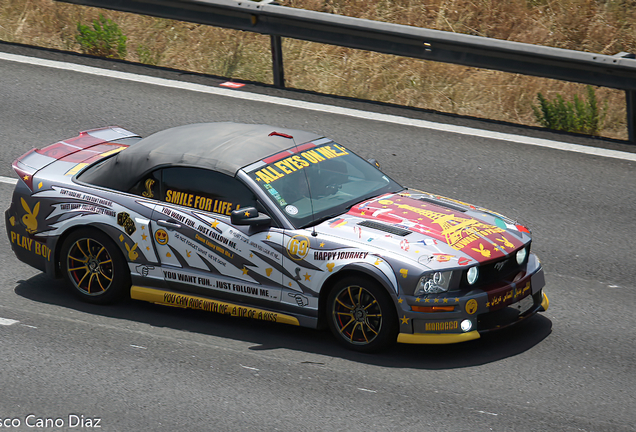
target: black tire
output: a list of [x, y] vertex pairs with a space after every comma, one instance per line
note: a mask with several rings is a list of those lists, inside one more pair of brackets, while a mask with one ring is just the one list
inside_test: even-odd
[[63, 243], [61, 250], [60, 261], [62, 272], [74, 294], [82, 300], [93, 304], [105, 304], [117, 302], [129, 296], [131, 283], [130, 274], [126, 261], [117, 245], [104, 233], [95, 229], [83, 228], [70, 234]]
[[329, 294], [327, 301], [327, 321], [331, 331], [339, 342], [349, 349], [361, 352], [372, 352], [386, 349], [395, 344], [398, 332], [398, 321], [396, 309], [390, 296], [384, 288], [371, 279], [358, 277], [348, 277], [337, 282]]

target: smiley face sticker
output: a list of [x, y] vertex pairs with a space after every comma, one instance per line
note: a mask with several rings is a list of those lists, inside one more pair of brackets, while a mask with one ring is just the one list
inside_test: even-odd
[[473, 314], [477, 311], [478, 307], [477, 301], [475, 299], [471, 299], [466, 303], [465, 308], [466, 312], [471, 315]]
[[168, 234], [165, 230], [161, 229], [160, 229], [156, 231], [154, 236], [157, 243], [161, 245], [163, 245], [167, 244], [169, 237], [168, 239]]

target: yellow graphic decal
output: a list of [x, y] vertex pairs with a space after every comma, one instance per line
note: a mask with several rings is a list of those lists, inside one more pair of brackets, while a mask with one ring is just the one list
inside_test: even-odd
[[122, 151], [128, 147], [122, 146], [119, 147], [115, 148], [114, 149], [100, 154], [100, 156], [106, 157], [119, 152]]
[[408, 269], [400, 269], [400, 274], [401, 274], [403, 278], [407, 278], [408, 274]]
[[381, 205], [389, 205], [393, 204], [393, 201], [389, 200], [380, 200], [377, 202]]
[[[234, 254], [227, 250], [215, 244], [209, 240], [200, 236], [197, 234], [195, 234], [195, 239], [206, 245], [208, 247], [213, 250], [215, 250], [221, 254], [226, 256], [231, 259], [234, 257]], [[235, 247], [235, 244], [233, 242], [229, 242], [230, 247]], [[223, 239], [223, 238], [219, 236], [219, 239]], [[210, 233], [211, 235], [215, 233]]]
[[425, 324], [425, 331], [441, 331], [454, 330], [458, 329], [458, 321], [443, 321], [439, 322], [431, 322]]
[[295, 317], [291, 316], [250, 307], [244, 307], [233, 304], [190, 295], [179, 294], [161, 290], [136, 286], [131, 286], [131, 298], [133, 299], [174, 306], [224, 314], [236, 317], [242, 317], [295, 325], [299, 325], [298, 321]]
[[73, 167], [64, 174], [66, 176], [70, 176], [74, 175], [89, 164], [85, 163], [79, 163]]
[[273, 163], [261, 169], [255, 173], [257, 179], [266, 183], [272, 183], [278, 179], [283, 177], [288, 174], [301, 170], [313, 164], [317, 164], [325, 160], [335, 158], [349, 154], [344, 147], [334, 144], [333, 146], [327, 145], [303, 152], [298, 155], [291, 156], [279, 161]]
[[523, 298], [526, 294], [531, 288], [530, 282], [527, 282], [525, 286], [522, 289], [521, 287], [509, 290], [504, 294], [497, 296], [493, 297], [485, 306], [489, 307], [497, 306], [506, 302], [513, 299], [515, 300]]
[[476, 300], [475, 299], [471, 299], [466, 303], [465, 308], [466, 312], [471, 315], [475, 313], [477, 311], [478, 305]]
[[240, 209], [240, 205], [225, 201], [174, 190], [167, 190], [166, 193], [165, 201], [169, 203], [190, 207], [205, 211], [227, 215], [231, 215], [231, 211]]
[[400, 317], [401, 323], [402, 324], [408, 324], [409, 318], [404, 315], [401, 319]]
[[32, 239], [11, 231], [10, 234], [11, 239], [11, 243], [16, 245], [22, 248], [45, 258], [49, 261], [51, 260], [51, 249], [45, 245]]
[[295, 260], [300, 260], [304, 259], [307, 255], [309, 251], [309, 239], [306, 237], [301, 235], [297, 235], [290, 239], [287, 245], [287, 250], [289, 257]]
[[479, 248], [472, 248], [472, 250], [481, 253], [483, 257], [489, 258], [491, 255], [491, 251], [487, 249], [486, 250], [481, 242], [479, 245]]
[[503, 243], [504, 247], [513, 248], [514, 248], [514, 245], [504, 236], [503, 235], [501, 239], [497, 238], [496, 240]]
[[266, 274], [268, 277], [272, 275], [271, 274], [273, 270], [272, 268], [267, 268], [266, 270], [265, 268]]
[[446, 242], [452, 247], [457, 250], [461, 250], [469, 244], [479, 239], [483, 236], [505, 232], [505, 230], [492, 225], [482, 223], [475, 219], [459, 217], [453, 214], [447, 214], [419, 208], [405, 204], [401, 204], [396, 207], [407, 210], [432, 220], [436, 224], [442, 228], [442, 235], [446, 238]]
[[151, 179], [147, 179], [145, 182], [145, 190], [146, 191], [142, 192], [142, 196], [149, 198], [153, 198], [154, 196], [153, 191], [152, 193], [152, 188], [155, 182], [155, 180]]
[[38, 201], [35, 205], [32, 212], [24, 198], [21, 198], [21, 203], [26, 213], [22, 218], [22, 221], [26, 227], [26, 231], [29, 233], [33, 233], [37, 231], [38, 223], [36, 218], [39, 212], [40, 203]]
[[139, 255], [136, 249], [139, 246], [137, 245], [139, 244], [135, 243], [132, 248], [126, 243], [125, 244], [126, 248], [128, 252], [128, 256], [131, 261], [135, 261], [138, 257]]
[[154, 236], [157, 243], [161, 245], [163, 245], [167, 244], [169, 239], [168, 234], [165, 230], [161, 229], [160, 229], [156, 231]]
[[11, 216], [9, 220], [11, 225], [11, 226], [15, 226], [15, 217], [13, 216]]
[[327, 263], [326, 266], [329, 272], [332, 272], [335, 265], [335, 263]]

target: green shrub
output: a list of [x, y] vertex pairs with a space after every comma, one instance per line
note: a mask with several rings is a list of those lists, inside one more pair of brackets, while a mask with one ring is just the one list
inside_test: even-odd
[[123, 59], [126, 55], [126, 44], [127, 38], [116, 23], [100, 14], [99, 19], [93, 20], [93, 25], [92, 27], [78, 23], [77, 28], [78, 34], [74, 37], [80, 46], [81, 51], [86, 54], [106, 57]]
[[573, 102], [566, 102], [560, 94], [556, 94], [556, 99], [552, 101], [548, 100], [540, 93], [536, 94], [540, 105], [532, 107], [536, 120], [544, 127], [556, 130], [594, 135], [598, 135], [602, 127], [607, 108], [607, 103], [601, 113], [599, 109], [594, 89], [590, 86], [587, 86], [587, 100], [583, 101], [576, 94], [573, 98]]
[[160, 63], [162, 57], [161, 53], [155, 52], [146, 46], [144, 45], [139, 45], [137, 48], [137, 53], [139, 60], [139, 62], [144, 64], [156, 66]]

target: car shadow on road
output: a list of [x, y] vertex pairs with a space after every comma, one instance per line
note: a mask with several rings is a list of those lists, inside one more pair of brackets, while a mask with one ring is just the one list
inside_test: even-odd
[[230, 316], [152, 304], [133, 300], [105, 306], [85, 303], [74, 297], [63, 281], [51, 279], [41, 273], [29, 279], [19, 281], [14, 291], [18, 295], [32, 301], [56, 306], [90, 314], [142, 323], [157, 327], [189, 332], [234, 340], [238, 340], [253, 344], [247, 349], [263, 351], [283, 349], [338, 358], [385, 367], [437, 370], [461, 368], [491, 363], [520, 354], [534, 347], [550, 335], [553, 323], [543, 315], [536, 315], [515, 326], [484, 335], [480, 339], [459, 344], [443, 345], [416, 345], [398, 344], [389, 350], [372, 354], [364, 354], [351, 351], [340, 346], [329, 332], [244, 318], [234, 318]]

